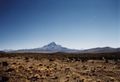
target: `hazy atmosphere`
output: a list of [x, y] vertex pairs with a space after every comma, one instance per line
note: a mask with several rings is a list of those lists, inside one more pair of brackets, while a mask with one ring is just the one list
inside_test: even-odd
[[107, 46], [114, 47], [120, 47], [120, 0], [0, 0], [0, 50], [3, 49], [14, 49], [33, 48], [40, 47], [44, 45], [54, 41], [55, 42], [69, 48], [82, 49], [86, 48], [101, 47]]

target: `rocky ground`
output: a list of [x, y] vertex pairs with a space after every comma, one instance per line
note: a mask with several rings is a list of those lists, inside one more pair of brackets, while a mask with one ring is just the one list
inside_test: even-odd
[[37, 60], [33, 58], [25, 57], [1, 57], [0, 60], [0, 82], [120, 82], [120, 62], [115, 62], [111, 60], [107, 61], [107, 62], [103, 60], [95, 60], [81, 61], [77, 61], [73, 60], [71, 61], [68, 59], [62, 60], [58, 59], [52, 60], [45, 58], [44, 58]]

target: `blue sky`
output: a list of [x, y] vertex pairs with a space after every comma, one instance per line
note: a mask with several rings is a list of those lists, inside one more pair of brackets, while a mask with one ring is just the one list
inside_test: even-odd
[[120, 47], [120, 0], [0, 0], [0, 49], [16, 49], [29, 48], [33, 48], [40, 47], [44, 45], [54, 41], [55, 42], [69, 48], [82, 49], [97, 47], [102, 47], [106, 46], [115, 47]]

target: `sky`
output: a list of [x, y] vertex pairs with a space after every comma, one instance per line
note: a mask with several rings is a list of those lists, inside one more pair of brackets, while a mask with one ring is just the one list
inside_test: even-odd
[[42, 46], [54, 41], [55, 42], [65, 47], [77, 49], [84, 49], [98, 47], [103, 47], [107, 46], [112, 47], [116, 47], [114, 48], [120, 47], [120, 0], [0, 0], [0, 50], [5, 49], [18, 49], [33, 48], [42, 47]]

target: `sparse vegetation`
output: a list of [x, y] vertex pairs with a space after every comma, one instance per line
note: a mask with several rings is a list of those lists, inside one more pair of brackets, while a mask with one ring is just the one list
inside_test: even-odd
[[57, 53], [51, 54], [53, 53], [49, 54], [29, 53], [1, 53], [0, 56], [0, 82], [120, 82], [120, 77], [119, 79], [120, 73], [120, 60], [119, 62], [120, 57], [119, 53], [103, 53], [95, 54], [97, 53], [91, 54], [93, 53], [75, 54]]

